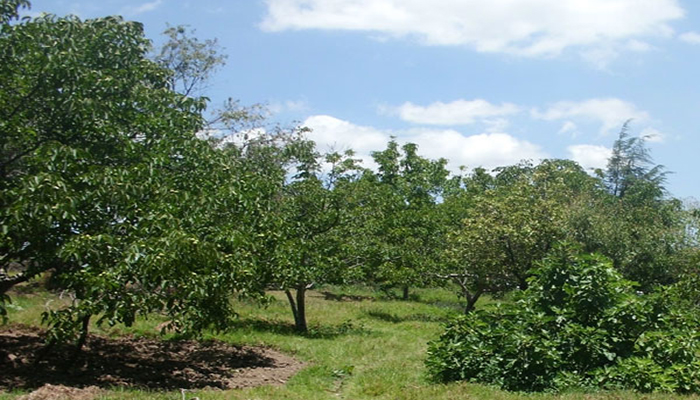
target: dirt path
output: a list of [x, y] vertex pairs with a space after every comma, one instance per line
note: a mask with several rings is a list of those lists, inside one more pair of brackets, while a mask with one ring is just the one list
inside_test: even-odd
[[48, 384], [74, 388], [126, 386], [165, 390], [212, 388], [228, 389], [283, 384], [305, 365], [300, 362], [273, 349], [235, 346], [219, 341], [166, 341], [142, 338], [122, 338], [114, 339], [96, 336], [90, 336], [84, 351], [72, 366], [68, 362], [72, 347], [56, 348], [45, 360], [35, 363], [36, 355], [42, 345], [41, 330], [29, 327], [12, 326], [0, 328], [0, 389], [37, 389]]

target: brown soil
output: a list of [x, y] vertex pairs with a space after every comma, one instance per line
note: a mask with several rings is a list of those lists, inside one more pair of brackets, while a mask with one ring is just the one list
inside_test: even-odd
[[88, 399], [94, 397], [100, 388], [122, 386], [166, 390], [212, 388], [228, 389], [283, 384], [305, 365], [301, 362], [269, 348], [235, 346], [219, 341], [166, 341], [154, 339], [129, 337], [114, 339], [91, 335], [84, 349], [74, 362], [70, 360], [75, 348], [69, 346], [57, 347], [42, 360], [37, 362], [37, 355], [43, 347], [42, 330], [17, 325], [0, 329], [0, 390], [21, 389], [39, 389], [25, 398], [32, 400], [45, 399], [82, 398]]
[[55, 385], [47, 384], [29, 394], [18, 397], [18, 400], [93, 400], [99, 396], [102, 392], [102, 390], [93, 386], [85, 388], [78, 388], [68, 387], [61, 385]]

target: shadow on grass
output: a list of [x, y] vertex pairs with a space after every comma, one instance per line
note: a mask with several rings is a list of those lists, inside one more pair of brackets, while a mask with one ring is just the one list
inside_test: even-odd
[[442, 323], [447, 322], [451, 319], [446, 316], [441, 316], [422, 313], [400, 316], [396, 314], [372, 310], [365, 312], [369, 317], [386, 322], [396, 323], [409, 322], [440, 322]]
[[330, 301], [348, 302], [359, 301], [372, 301], [376, 300], [373, 296], [350, 295], [341, 293], [339, 294], [328, 291], [321, 292], [324, 299]]
[[295, 336], [313, 339], [333, 339], [341, 336], [352, 335], [366, 335], [371, 332], [363, 326], [355, 324], [351, 321], [347, 321], [340, 324], [332, 325], [310, 325], [307, 332], [303, 333], [296, 330], [294, 324], [286, 321], [247, 318], [242, 318], [231, 322], [230, 329], [248, 329], [257, 332], [271, 333], [288, 336]]

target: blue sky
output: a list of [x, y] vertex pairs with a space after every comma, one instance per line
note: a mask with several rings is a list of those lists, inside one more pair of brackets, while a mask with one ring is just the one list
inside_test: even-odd
[[245, 104], [265, 103], [272, 114], [270, 119], [288, 126], [298, 123], [314, 129], [310, 135], [322, 149], [352, 147], [367, 161], [371, 150], [381, 150], [390, 136], [417, 143], [423, 156], [449, 158], [451, 168], [508, 165], [523, 159], [572, 158], [588, 168], [603, 167], [610, 148], [624, 121], [632, 118], [631, 133], [646, 137], [655, 161], [672, 171], [667, 186], [673, 196], [700, 198], [700, 123], [700, 2], [687, 0], [210, 0], [134, 0], [34, 0], [31, 13], [76, 14], [83, 19], [116, 14], [144, 23], [147, 35], [158, 44], [167, 25], [189, 25], [201, 39], [217, 38], [229, 61], [218, 71], [206, 93], [216, 106], [231, 96]]

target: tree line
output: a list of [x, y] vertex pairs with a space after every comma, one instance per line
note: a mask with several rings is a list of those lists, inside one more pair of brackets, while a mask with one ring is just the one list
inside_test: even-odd
[[209, 76], [225, 61], [214, 41], [199, 41], [183, 27], [168, 27], [166, 43], [155, 51], [139, 23], [112, 17], [85, 20], [49, 15], [18, 19], [25, 0], [6, 0], [0, 8], [0, 314], [6, 318], [10, 288], [44, 276], [52, 287], [73, 293], [75, 300], [66, 308], [45, 312], [44, 319], [51, 327], [49, 341], [84, 340], [91, 318], [105, 324], [132, 324], [136, 318], [157, 312], [167, 315], [172, 328], [189, 335], [208, 329], [226, 329], [236, 312], [232, 297], [263, 299], [270, 289], [286, 293], [297, 331], [307, 331], [305, 294], [317, 285], [333, 283], [367, 283], [382, 288], [401, 288], [405, 299], [415, 287], [446, 284], [464, 298], [465, 312], [471, 311], [481, 296], [529, 288], [534, 269], [562, 242], [580, 247], [582, 252], [603, 254], [623, 277], [638, 282], [640, 292], [676, 282], [698, 265], [697, 215], [664, 191], [664, 168], [654, 164], [644, 140], [631, 134], [627, 125], [623, 126], [606, 168], [589, 173], [573, 161], [550, 159], [535, 164], [527, 161], [489, 171], [479, 168], [451, 175], [446, 160], [422, 157], [416, 144], [392, 141], [371, 154], [378, 169], [364, 168], [352, 151], [323, 153], [305, 136], [306, 128], [266, 127], [262, 107], [243, 107], [231, 100], [215, 110], [201, 93]]

